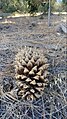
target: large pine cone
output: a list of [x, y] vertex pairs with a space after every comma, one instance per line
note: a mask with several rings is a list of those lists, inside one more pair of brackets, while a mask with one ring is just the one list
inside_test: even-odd
[[17, 93], [19, 97], [21, 97], [27, 100], [33, 100], [40, 97], [43, 94], [44, 88], [46, 85], [48, 81], [47, 76], [48, 78], [49, 71], [48, 73], [48, 68], [49, 66], [47, 58], [45, 58], [44, 54], [43, 56], [43, 51], [42, 51], [38, 49], [29, 47], [25, 47], [25, 48], [21, 50], [21, 51], [17, 53], [15, 60], [15, 74], [16, 72], [15, 78], [17, 79], [17, 83], [18, 87], [19, 88]]

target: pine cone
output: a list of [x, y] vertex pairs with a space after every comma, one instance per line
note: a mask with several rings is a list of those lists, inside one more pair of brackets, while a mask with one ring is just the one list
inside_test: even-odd
[[45, 58], [44, 54], [43, 56], [43, 51], [40, 50], [35, 48], [25, 47], [25, 48], [21, 50], [21, 51], [17, 53], [15, 60], [15, 75], [16, 73], [15, 77], [17, 81], [18, 89], [19, 87], [17, 94], [18, 96], [23, 98], [27, 100], [33, 100], [40, 97], [42, 94], [44, 90], [44, 88], [47, 84], [48, 83], [48, 79], [47, 78], [49, 73], [48, 70], [49, 65], [48, 62], [47, 58]]

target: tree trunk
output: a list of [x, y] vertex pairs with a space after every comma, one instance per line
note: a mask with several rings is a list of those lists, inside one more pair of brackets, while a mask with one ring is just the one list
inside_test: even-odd
[[50, 8], [50, 0], [49, 0], [49, 4], [48, 15], [48, 26], [50, 26], [51, 25], [50, 20], [50, 11], [51, 13]]

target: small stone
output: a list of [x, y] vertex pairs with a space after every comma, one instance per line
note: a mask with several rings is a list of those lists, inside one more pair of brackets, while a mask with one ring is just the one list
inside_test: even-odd
[[3, 80], [3, 92], [8, 92], [12, 90], [13, 88], [13, 78], [11, 77], [5, 77]]

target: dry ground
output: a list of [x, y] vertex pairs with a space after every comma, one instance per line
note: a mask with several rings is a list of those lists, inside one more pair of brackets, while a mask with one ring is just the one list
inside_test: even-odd
[[[2, 84], [2, 81], [3, 77], [8, 76], [12, 76], [14, 75], [14, 71], [12, 67], [11, 67], [14, 61], [15, 55], [18, 51], [18, 49], [19, 49], [25, 46], [31, 46], [38, 47], [44, 50], [44, 51], [49, 57], [53, 66], [53, 67], [52, 71], [54, 76], [64, 79], [65, 79], [66, 75], [66, 34], [63, 33], [59, 27], [62, 21], [66, 19], [66, 15], [52, 15], [51, 18], [51, 26], [49, 27], [48, 28], [47, 17], [48, 16], [44, 16], [44, 19], [40, 19], [40, 16], [35, 17], [31, 17], [27, 16], [16, 18], [11, 18], [0, 20], [0, 80]], [[67, 104], [66, 101], [66, 99], [64, 99], [63, 104], [63, 106]], [[57, 118], [54, 119], [66, 119], [66, 114], [64, 118]], [[63, 100], [64, 96], [62, 96], [61, 100]], [[64, 87], [66, 88], [66, 83]], [[51, 118], [47, 118], [45, 119], [49, 119]], [[65, 92], [66, 90], [66, 89], [64, 90]], [[63, 88], [61, 89], [63, 90]], [[62, 83], [63, 85], [63, 82]]]
[[53, 62], [56, 64], [53, 64], [59, 67], [57, 68], [62, 67], [59, 70], [63, 68], [65, 68], [65, 62], [66, 46], [66, 34], [60, 31], [59, 26], [61, 24], [62, 20], [65, 20], [65, 15], [60, 16], [56, 15], [52, 15], [51, 18], [51, 25], [52, 26], [48, 27], [47, 22], [47, 16], [44, 17], [44, 19], [40, 19], [40, 15], [39, 17], [27, 17], [13, 18], [6, 19], [0, 20], [0, 75], [4, 75], [4, 72], [7, 72], [7, 66], [11, 64], [14, 59], [15, 53], [17, 53], [18, 49], [21, 48], [26, 45], [29, 46], [31, 46], [43, 48], [46, 53], [46, 54], [50, 55], [51, 58], [55, 60]]

